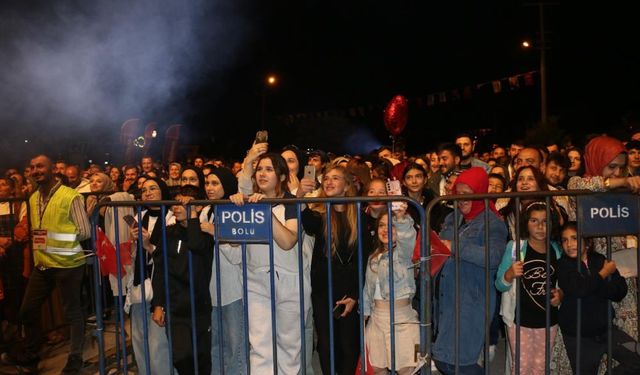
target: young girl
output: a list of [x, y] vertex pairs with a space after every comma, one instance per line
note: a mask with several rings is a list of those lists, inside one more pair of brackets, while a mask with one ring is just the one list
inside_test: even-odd
[[[607, 352], [608, 300], [619, 302], [627, 295], [627, 284], [616, 268], [615, 262], [609, 261], [602, 255], [589, 248], [582, 249], [580, 255], [581, 263], [579, 271], [577, 267], [578, 247], [576, 222], [569, 222], [562, 228], [561, 241], [564, 254], [558, 262], [558, 282], [565, 295], [559, 313], [559, 321], [566, 349], [574, 375], [576, 371], [577, 323], [577, 302], [581, 299], [581, 339], [580, 368], [582, 374], [597, 374], [602, 355]], [[620, 366], [615, 367], [615, 374], [640, 374], [640, 357], [619, 344], [625, 334], [613, 325], [613, 358], [620, 362]], [[633, 341], [627, 337], [627, 341]]]
[[[545, 372], [545, 337], [546, 315], [546, 299], [550, 298], [551, 309], [550, 314], [550, 349], [554, 344], [558, 321], [557, 306], [561, 303], [562, 293], [555, 286], [557, 278], [557, 259], [561, 256], [561, 251], [555, 242], [551, 241], [551, 249], [547, 249], [547, 238], [551, 234], [547, 232], [547, 206], [545, 202], [533, 201], [527, 206], [522, 214], [520, 230], [523, 240], [518, 254], [514, 241], [509, 241], [498, 270], [495, 284], [498, 291], [503, 292], [501, 310], [500, 312], [508, 329], [508, 336], [511, 354], [511, 374], [515, 374], [516, 359], [515, 354], [516, 343], [515, 304], [515, 288], [512, 286], [516, 278], [520, 278], [520, 365], [520, 374], [540, 374]], [[546, 272], [547, 250], [551, 250], [549, 267], [550, 275]], [[558, 227], [556, 216], [552, 215], [551, 229]], [[551, 285], [551, 296], [546, 296], [546, 285], [548, 281]]]
[[411, 307], [411, 301], [416, 290], [411, 259], [416, 238], [416, 232], [413, 226], [414, 222], [410, 215], [406, 213], [406, 202], [402, 209], [394, 212], [391, 237], [388, 232], [388, 216], [387, 212], [382, 213], [378, 220], [377, 229], [377, 245], [376, 249], [369, 258], [366, 273], [366, 278], [363, 295], [363, 314], [369, 318], [365, 331], [366, 345], [370, 362], [376, 374], [387, 374], [391, 368], [390, 313], [389, 259], [388, 244], [392, 241], [393, 251], [393, 268], [395, 308], [394, 320], [395, 326], [395, 368], [398, 374], [410, 374], [416, 364], [413, 353], [415, 345], [419, 344], [419, 333], [417, 312]]
[[[278, 373], [287, 374], [295, 374], [301, 371], [301, 337], [300, 319], [306, 319], [310, 302], [309, 272], [305, 269], [298, 270], [298, 251], [297, 234], [298, 226], [296, 206], [279, 204], [272, 207], [272, 225], [275, 278], [276, 329], [277, 363]], [[271, 314], [271, 281], [269, 252], [269, 244], [248, 244], [247, 249], [247, 279], [249, 320], [250, 364], [252, 373], [265, 374], [274, 373]], [[253, 178], [255, 182], [254, 189], [255, 193], [248, 197], [248, 202], [257, 202], [264, 198], [292, 198], [287, 185], [289, 174], [286, 162], [280, 154], [269, 153], [259, 156]], [[304, 317], [300, 317], [299, 272], [304, 272], [304, 305], [307, 309]], [[244, 204], [245, 197], [241, 192], [230, 196], [232, 202], [240, 206]]]

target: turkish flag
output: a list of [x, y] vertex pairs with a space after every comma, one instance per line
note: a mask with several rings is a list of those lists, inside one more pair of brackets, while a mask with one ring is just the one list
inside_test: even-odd
[[[431, 229], [429, 235], [430, 235], [431, 255], [430, 261], [431, 265], [431, 276], [433, 277], [437, 274], [451, 254], [451, 252], [447, 246], [443, 243], [436, 232]], [[412, 259], [414, 263], [420, 260], [420, 252], [421, 232], [418, 231]]]
[[[116, 249], [109, 239], [105, 234], [100, 227], [97, 227], [96, 250], [96, 255], [99, 261], [102, 276], [112, 275], [117, 276], [117, 266]], [[130, 253], [131, 246], [131, 242], [120, 244], [120, 259], [121, 263], [120, 268], [121, 276], [127, 275], [123, 265], [130, 265], [132, 261]]]

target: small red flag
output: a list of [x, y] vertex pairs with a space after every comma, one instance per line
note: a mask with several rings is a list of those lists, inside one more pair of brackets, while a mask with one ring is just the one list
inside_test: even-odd
[[[431, 257], [430, 261], [431, 265], [431, 276], [434, 277], [442, 267], [447, 259], [451, 256], [451, 252], [447, 246], [443, 243], [435, 231], [431, 230], [429, 232], [431, 243]], [[416, 239], [416, 244], [414, 248], [414, 252], [411, 261], [416, 262], [420, 260], [420, 252], [421, 232], [418, 231]]]
[[[117, 276], [117, 268], [116, 249], [109, 239], [102, 230], [102, 229], [98, 227], [96, 233], [97, 233], [96, 244], [96, 255], [99, 261], [102, 276], [112, 275]], [[125, 276], [126, 272], [123, 266], [126, 265], [130, 265], [132, 261], [130, 253], [131, 246], [131, 242], [120, 244], [120, 257], [121, 263], [120, 267], [121, 277]]]

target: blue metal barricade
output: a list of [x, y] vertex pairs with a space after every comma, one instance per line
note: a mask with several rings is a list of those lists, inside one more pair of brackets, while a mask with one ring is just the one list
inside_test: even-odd
[[[338, 338], [334, 337], [333, 304], [334, 299], [333, 290], [331, 251], [331, 206], [338, 204], [354, 204], [360, 213], [364, 203], [378, 201], [387, 202], [387, 216], [392, 217], [391, 201], [403, 201], [415, 208], [421, 218], [417, 224], [420, 233], [419, 288], [419, 317], [420, 347], [415, 356], [425, 364], [420, 370], [421, 374], [431, 374], [430, 364], [432, 349], [433, 280], [431, 276], [431, 243], [429, 232], [431, 210], [445, 201], [452, 201], [454, 223], [459, 222], [458, 202], [464, 200], [479, 200], [488, 206], [490, 200], [502, 197], [514, 199], [518, 209], [522, 199], [534, 196], [546, 203], [546, 217], [551, 217], [551, 203], [554, 196], [572, 196], [579, 200], [582, 196], [594, 194], [586, 191], [557, 191], [555, 192], [484, 194], [441, 197], [432, 201], [425, 210], [415, 201], [406, 197], [265, 199], [259, 203], [274, 205], [296, 205], [296, 217], [298, 222], [297, 245], [299, 316], [300, 343], [296, 350], [300, 352], [300, 373], [306, 373], [312, 359], [307, 356], [309, 349], [306, 339], [307, 326], [304, 318], [310, 307], [305, 305], [305, 285], [303, 243], [305, 239], [302, 226], [303, 204], [315, 203], [324, 205], [326, 209], [325, 231], [326, 237], [327, 275], [326, 286], [328, 295], [329, 355], [331, 372], [335, 373], [337, 364], [334, 343]], [[117, 269], [119, 332], [121, 342], [126, 343], [124, 306], [126, 292], [120, 271], [120, 240], [118, 236], [118, 208], [134, 206], [139, 229], [138, 244], [142, 243], [143, 210], [151, 206], [160, 207], [157, 225], [162, 225], [158, 249], [166, 265], [172, 260], [167, 255], [167, 214], [174, 201], [150, 202], [109, 202], [98, 205], [113, 207]], [[482, 214], [486, 229], [481, 235], [484, 251], [483, 258], [484, 266], [482, 275], [485, 293], [482, 297], [484, 363], [489, 364], [489, 329], [493, 315], [490, 291], [496, 293], [493, 283], [495, 275], [489, 266], [491, 239], [489, 210]], [[457, 225], [453, 227], [454, 239], [451, 243], [452, 258], [455, 282], [454, 315], [454, 332], [437, 332], [453, 335], [453, 373], [461, 373], [459, 358], [462, 344], [461, 317], [460, 283], [462, 267], [460, 256], [459, 229]], [[269, 231], [268, 245], [269, 269], [270, 316], [259, 316], [261, 321], [270, 321], [273, 373], [278, 373], [278, 339], [277, 312], [278, 292], [275, 287], [278, 276], [274, 260], [273, 227]], [[249, 326], [257, 318], [248, 308], [249, 292], [247, 288], [248, 272], [247, 268], [248, 254], [247, 243], [240, 242], [242, 276], [243, 316], [245, 325], [244, 340], [246, 372], [251, 373]], [[195, 292], [193, 274], [194, 260], [188, 251], [191, 336], [194, 369], [198, 369]], [[164, 267], [166, 326], [169, 372], [173, 373], [172, 316], [168, 267]], [[150, 348], [148, 326], [152, 324], [149, 312], [150, 303], [145, 300], [145, 283], [141, 282], [142, 323], [145, 369], [151, 374]], [[221, 309], [216, 317], [217, 333], [219, 363], [212, 363], [212, 373], [224, 373], [226, 360], [222, 343], [229, 328], [224, 326]], [[223, 289], [220, 264], [221, 259], [219, 238], [214, 238], [212, 247], [216, 286], [214, 296], [216, 306], [221, 307]], [[101, 374], [106, 370], [104, 327], [102, 319], [102, 300], [96, 297], [97, 340], [99, 344]], [[516, 278], [515, 351], [514, 362], [516, 373], [520, 373], [520, 280]], [[357, 248], [359, 300], [362, 304], [366, 269], [362, 268], [366, 261], [362, 241], [359, 237]], [[546, 302], [545, 373], [551, 373], [550, 316], [550, 297]], [[388, 243], [389, 269], [389, 300], [395, 301], [396, 293], [394, 285], [394, 250], [391, 239]], [[390, 347], [392, 353], [396, 353], [395, 303], [390, 302]], [[198, 206], [212, 206], [217, 217], [218, 208], [230, 202], [229, 201], [191, 201], [188, 207], [188, 212]], [[362, 307], [359, 311], [359, 345], [361, 354], [365, 346], [365, 317]], [[514, 236], [515, 254], [520, 254], [520, 216], [517, 210]], [[127, 372], [127, 345], [122, 345], [116, 366]], [[100, 295], [99, 262], [95, 262], [95, 273], [96, 296]], [[579, 363], [581, 314], [578, 306], [578, 347], [577, 354]], [[390, 369], [393, 374], [398, 370], [395, 355], [391, 355]], [[142, 259], [146, 256], [143, 248], [139, 245], [135, 252]], [[547, 251], [546, 274], [550, 274], [550, 251]], [[358, 214], [357, 219], [358, 236], [364, 224]], [[611, 326], [609, 328], [609, 359], [612, 352]], [[145, 264], [140, 261], [138, 272], [145, 276]], [[546, 295], [550, 296], [552, 285], [547, 281], [545, 288]], [[578, 239], [582, 241], [581, 225], [578, 221]], [[551, 220], [546, 221], [547, 234], [551, 232]], [[394, 233], [390, 219], [387, 228], [389, 234]], [[484, 365], [484, 373], [491, 373], [490, 365]], [[547, 249], [551, 249], [551, 239], [547, 236]], [[97, 222], [97, 209], [92, 222]], [[366, 373], [363, 365], [361, 375]]]
[[[303, 253], [302, 246], [303, 236], [301, 204], [316, 203], [325, 204], [328, 209], [333, 204], [355, 204], [359, 213], [366, 201], [404, 201], [414, 206], [421, 215], [420, 227], [422, 232], [422, 242], [425, 242], [424, 212], [416, 202], [404, 197], [378, 198], [348, 198], [330, 199], [326, 198], [308, 199], [290, 199], [264, 200], [260, 203], [273, 204], [295, 204], [298, 221], [298, 274], [300, 306], [300, 373], [306, 373], [312, 358], [307, 358], [306, 325], [304, 319], [309, 307], [304, 305], [306, 292], [303, 271]], [[138, 243], [142, 243], [142, 210], [151, 206], [161, 207], [158, 223], [162, 227], [161, 239], [159, 249], [165, 262], [171, 261], [167, 257], [166, 209], [177, 202], [170, 201], [157, 201], [155, 202], [101, 202], [99, 206], [113, 207], [115, 230], [115, 253], [117, 265], [116, 274], [118, 293], [117, 304], [120, 328], [119, 333], [121, 342], [126, 342], [125, 318], [123, 310], [126, 285], [123, 285], [120, 267], [122, 263], [118, 225], [118, 207], [135, 207], [139, 230]], [[274, 265], [273, 233], [269, 232], [269, 277], [271, 297], [271, 314], [273, 366], [273, 372], [278, 373], [276, 311], [277, 293], [275, 286], [276, 271]], [[104, 373], [106, 367], [105, 350], [104, 323], [102, 319], [102, 299], [96, 298], [97, 321], [96, 336], [99, 344], [100, 358], [99, 363], [100, 371]], [[165, 266], [164, 271], [166, 301], [166, 325], [167, 343], [169, 347], [169, 363], [172, 363], [171, 314], [168, 271]], [[216, 237], [213, 250], [215, 261], [216, 293], [217, 306], [221, 305], [220, 297], [223, 286], [220, 277], [220, 243]], [[151, 373], [150, 366], [150, 357], [155, 353], [150, 353], [148, 325], [151, 324], [146, 313], [143, 316], [143, 327], [144, 357], [147, 373]], [[362, 241], [358, 241], [358, 276], [359, 297], [362, 301], [362, 290], [364, 286], [364, 259]], [[242, 257], [243, 295], [245, 302], [249, 298], [247, 288], [247, 250], [245, 242], [241, 245]], [[331, 262], [327, 262], [329, 303], [326, 310], [332, 317], [333, 307]], [[116, 366], [127, 372], [127, 346], [122, 344]], [[211, 205], [217, 209], [222, 204], [229, 204], [229, 201], [192, 201], [189, 206], [189, 210], [196, 206]], [[392, 301], [394, 297], [393, 274], [393, 249], [389, 245], [390, 265], [390, 292]], [[426, 338], [426, 330], [428, 326], [422, 318], [421, 331], [421, 352], [425, 353], [427, 347]], [[191, 311], [195, 311], [192, 272], [192, 260], [189, 256]], [[334, 338], [332, 328], [329, 332], [331, 367], [335, 368]], [[212, 364], [215, 373], [224, 373], [224, 358], [222, 345], [220, 348], [221, 362]], [[360, 344], [361, 350], [365, 345], [363, 333], [366, 322], [361, 308], [359, 318], [361, 331]], [[96, 296], [102, 295], [99, 289], [102, 283], [99, 277], [99, 262], [97, 262], [95, 272]], [[249, 356], [249, 345], [248, 334], [245, 334], [245, 341], [247, 373], [251, 372]], [[423, 245], [420, 267], [423, 276], [427, 271], [426, 252]], [[226, 327], [222, 326], [222, 316], [218, 314], [218, 322], [211, 322], [220, 326], [218, 341], [222, 341]], [[331, 254], [330, 215], [327, 221], [327, 253]], [[251, 323], [250, 312], [244, 302], [244, 315], [247, 325]], [[140, 303], [144, 312], [149, 311], [149, 303], [143, 297]], [[391, 331], [393, 336], [395, 323], [392, 303], [391, 306]], [[138, 257], [144, 257], [144, 249], [140, 245], [135, 251]], [[196, 354], [196, 333], [194, 328], [192, 335], [192, 346]], [[98, 213], [96, 209], [93, 219], [95, 244], [95, 225]], [[144, 275], [144, 265], [140, 262], [138, 272]], [[421, 317], [425, 316], [425, 304], [421, 303]], [[191, 313], [192, 327], [195, 327], [195, 313]], [[359, 215], [356, 227], [361, 228], [363, 224]], [[145, 284], [141, 283], [141, 296], [145, 295]], [[194, 365], [197, 370], [197, 357], [194, 353]], [[424, 288], [421, 288], [421, 295], [425, 295]], [[395, 359], [392, 359], [392, 367], [395, 367]], [[334, 322], [329, 319], [330, 328]], [[396, 345], [392, 340], [392, 349]]]

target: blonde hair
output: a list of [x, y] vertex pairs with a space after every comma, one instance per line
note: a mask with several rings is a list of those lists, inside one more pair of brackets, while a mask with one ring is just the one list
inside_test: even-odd
[[[359, 213], [356, 204], [351, 203], [345, 204], [345, 208], [344, 212], [346, 221], [344, 224], [349, 231], [348, 246], [355, 246], [358, 237], [357, 222], [357, 216]], [[356, 197], [357, 193], [353, 177], [344, 167], [336, 166], [332, 166], [324, 173], [325, 177], [329, 172], [334, 170], [338, 171], [343, 175], [346, 186], [345, 197]], [[337, 246], [339, 226], [336, 216], [337, 212], [334, 204], [331, 207], [332, 212], [331, 219], [331, 252], [333, 257], [337, 250]], [[325, 239], [327, 238], [326, 213], [326, 204], [322, 203], [309, 204], [311, 209], [322, 214]], [[320, 190], [319, 197], [327, 197], [324, 188]]]

